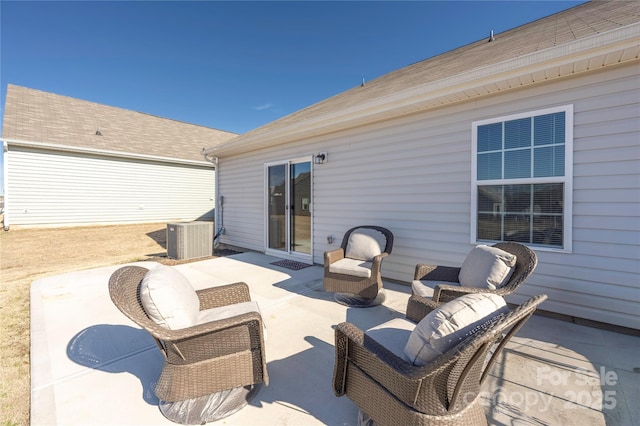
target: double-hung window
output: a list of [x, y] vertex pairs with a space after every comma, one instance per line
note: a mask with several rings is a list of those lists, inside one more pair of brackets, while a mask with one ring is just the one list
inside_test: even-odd
[[571, 251], [573, 119], [573, 105], [559, 107], [479, 121], [472, 123], [472, 233], [471, 237], [472, 243], [503, 241], [514, 241], [536, 246]]

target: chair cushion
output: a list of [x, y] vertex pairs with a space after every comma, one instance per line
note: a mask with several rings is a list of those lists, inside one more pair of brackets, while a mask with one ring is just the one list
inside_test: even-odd
[[386, 245], [386, 239], [383, 233], [376, 230], [368, 228], [359, 228], [350, 234], [346, 248], [345, 257], [361, 260], [370, 261], [376, 256], [381, 254]]
[[464, 295], [442, 305], [425, 316], [418, 324], [410, 335], [404, 351], [407, 358], [415, 365], [425, 365], [447, 351], [452, 348], [466, 337], [477, 331], [479, 326], [508, 309], [504, 300], [501, 296], [491, 293], [477, 293]]
[[365, 331], [365, 334], [375, 340], [383, 346], [399, 357], [410, 362], [404, 352], [406, 346], [410, 335], [415, 327], [414, 323], [404, 318], [394, 318], [380, 325], [371, 328]]
[[418, 296], [424, 297], [429, 299], [433, 297], [433, 293], [436, 286], [440, 284], [447, 285], [452, 285], [457, 286], [461, 285], [457, 282], [440, 281], [426, 280], [412, 280], [412, 293]]
[[481, 288], [487, 288], [494, 290], [501, 287], [508, 282], [515, 268], [516, 260], [516, 256], [498, 248], [484, 245], [477, 245], [466, 257], [461, 268], [458, 278], [461, 286]]
[[[209, 309], [207, 309], [199, 312], [195, 325], [198, 325], [210, 322], [233, 317], [239, 315], [251, 312], [256, 312], [261, 314], [258, 303], [255, 301], [248, 301]], [[267, 339], [267, 332], [266, 325], [263, 320], [262, 324], [263, 326], [263, 335], [265, 342]]]
[[329, 265], [329, 271], [334, 273], [353, 276], [367, 278], [371, 278], [371, 273], [372, 263], [356, 259], [347, 258], [343, 258]]
[[160, 326], [173, 330], [185, 328], [195, 324], [199, 313], [199, 300], [197, 294], [185, 276], [176, 269], [165, 265], [160, 265], [148, 271], [143, 278], [140, 288], [140, 295], [142, 304], [148, 316]]
[[204, 310], [199, 312], [195, 324], [202, 324], [218, 320], [229, 318], [246, 313], [253, 312], [261, 313], [259, 307], [256, 301], [248, 301], [235, 304], [218, 307]]

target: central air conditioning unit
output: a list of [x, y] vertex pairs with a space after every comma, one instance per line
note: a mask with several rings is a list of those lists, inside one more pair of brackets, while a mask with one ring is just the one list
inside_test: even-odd
[[167, 224], [167, 257], [174, 259], [189, 259], [203, 257], [212, 256], [213, 252], [213, 222], [195, 221], [197, 222], [171, 223]]

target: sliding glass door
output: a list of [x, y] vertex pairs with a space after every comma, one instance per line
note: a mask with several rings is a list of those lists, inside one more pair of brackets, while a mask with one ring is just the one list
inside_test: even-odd
[[267, 164], [266, 169], [266, 211], [267, 215], [266, 222], [267, 233], [266, 238], [266, 249], [294, 255], [311, 256], [311, 214], [312, 210], [311, 189], [311, 163], [309, 159]]

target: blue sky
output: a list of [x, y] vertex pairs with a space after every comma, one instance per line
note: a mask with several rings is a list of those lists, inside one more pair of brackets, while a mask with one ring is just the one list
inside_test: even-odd
[[262, 2], [76, 1], [18, 2], [2, 0], [0, 4], [1, 50], [0, 78], [3, 110], [6, 87], [9, 83], [238, 133], [242, 133], [360, 84], [363, 79], [370, 80], [402, 67], [489, 36], [491, 30], [498, 33], [578, 4], [574, 1], [425, 1], [403, 2]]
[[0, 1], [0, 116], [3, 112], [8, 83], [237, 133], [243, 133], [384, 74], [447, 51], [521, 25], [579, 4], [582, 1], [413, 1], [409, 2], [357, 1], [298, 2], [148, 1]]

